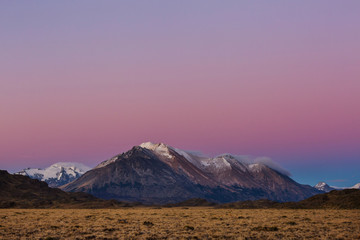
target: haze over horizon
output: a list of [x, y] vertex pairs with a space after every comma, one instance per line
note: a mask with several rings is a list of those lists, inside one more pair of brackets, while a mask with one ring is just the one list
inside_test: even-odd
[[27, 167], [45, 167], [57, 162], [79, 162], [92, 166], [145, 141], [163, 142], [176, 148], [199, 151], [212, 156], [224, 153], [269, 157], [291, 173], [293, 179], [301, 183], [313, 185], [320, 181], [337, 186], [351, 186], [360, 181], [360, 26], [360, 1], [305, 1], [299, 2], [277, 1], [195, 1], [170, 2], [166, 1], [105, 1], [47, 2], [5, 1], [0, 3], [0, 117], [0, 168], [14, 172]]

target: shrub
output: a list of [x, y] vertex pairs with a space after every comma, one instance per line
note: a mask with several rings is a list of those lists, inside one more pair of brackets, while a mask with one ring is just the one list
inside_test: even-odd
[[194, 229], [194, 227], [190, 226], [186, 225], [188, 226], [185, 226], [186, 231], [187, 230], [189, 230], [193, 231]]
[[152, 222], [148, 221], [144, 221], [143, 224], [144, 225], [149, 226], [150, 227], [154, 225]]
[[250, 230], [255, 231], [277, 231], [279, 230], [278, 227], [274, 226], [276, 227], [270, 227], [264, 226], [266, 227], [259, 226], [257, 227], [255, 227]]

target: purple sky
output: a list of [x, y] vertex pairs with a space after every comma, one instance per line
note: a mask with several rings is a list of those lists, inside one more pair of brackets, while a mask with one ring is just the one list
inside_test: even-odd
[[77, 161], [92, 166], [145, 141], [163, 142], [178, 148], [201, 151], [209, 156], [224, 153], [270, 157], [291, 172], [295, 180], [313, 185], [322, 180], [332, 185], [349, 186], [360, 181], [360, 1], [206, 1], [0, 1], [0, 168], [15, 171], [27, 167], [44, 167], [58, 161]]

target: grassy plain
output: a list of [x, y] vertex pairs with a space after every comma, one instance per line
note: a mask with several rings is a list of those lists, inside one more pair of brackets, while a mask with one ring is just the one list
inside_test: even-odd
[[129, 239], [267, 239], [360, 239], [360, 210], [297, 210], [273, 209], [269, 210], [259, 209], [215, 209], [207, 207], [199, 207], [181, 208], [136, 208], [114, 209], [24, 209], [0, 209], [0, 239]]

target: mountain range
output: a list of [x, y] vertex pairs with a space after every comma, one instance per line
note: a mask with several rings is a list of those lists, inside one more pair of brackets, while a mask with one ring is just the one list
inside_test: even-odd
[[223, 154], [213, 158], [197, 153], [181, 150], [162, 143], [155, 144], [148, 142], [134, 147], [130, 150], [103, 162], [77, 179], [61, 187], [64, 191], [75, 192], [86, 192], [100, 198], [142, 202], [148, 204], [160, 204], [173, 203], [194, 198], [202, 198], [214, 202], [222, 203], [246, 200], [267, 199], [275, 201], [299, 201], [322, 192], [310, 186], [300, 184], [291, 179], [285, 171], [272, 162], [261, 159], [257, 161], [248, 161], [241, 157], [228, 154]]
[[31, 178], [46, 182], [50, 187], [59, 187], [65, 184], [69, 183], [78, 178], [86, 172], [90, 170], [91, 168], [85, 165], [80, 163], [68, 162], [60, 162], [52, 165], [46, 168], [27, 168], [14, 174], [19, 175], [27, 176]]
[[[36, 179], [32, 179], [27, 176], [9, 174], [8, 171], [0, 170], [0, 208], [63, 208], [112, 208], [144, 206], [139, 203], [120, 202], [113, 200], [103, 200], [86, 193], [71, 193], [65, 192], [57, 188], [51, 188], [44, 182]], [[332, 191], [328, 193], [319, 194], [298, 202], [277, 202], [265, 199], [244, 201], [221, 204], [217, 204], [203, 199], [189, 199], [185, 201], [174, 204], [166, 204], [161, 207], [191, 207], [195, 206], [200, 207], [231, 208], [249, 209], [252, 208], [261, 209], [265, 208], [288, 209], [360, 209], [360, 189], [344, 189], [346, 190]]]
[[313, 187], [321, 191], [328, 192], [333, 191], [331, 190], [336, 190], [353, 189], [360, 189], [360, 183], [358, 183], [351, 187], [342, 187], [330, 186], [326, 183], [324, 182], [320, 182]]

